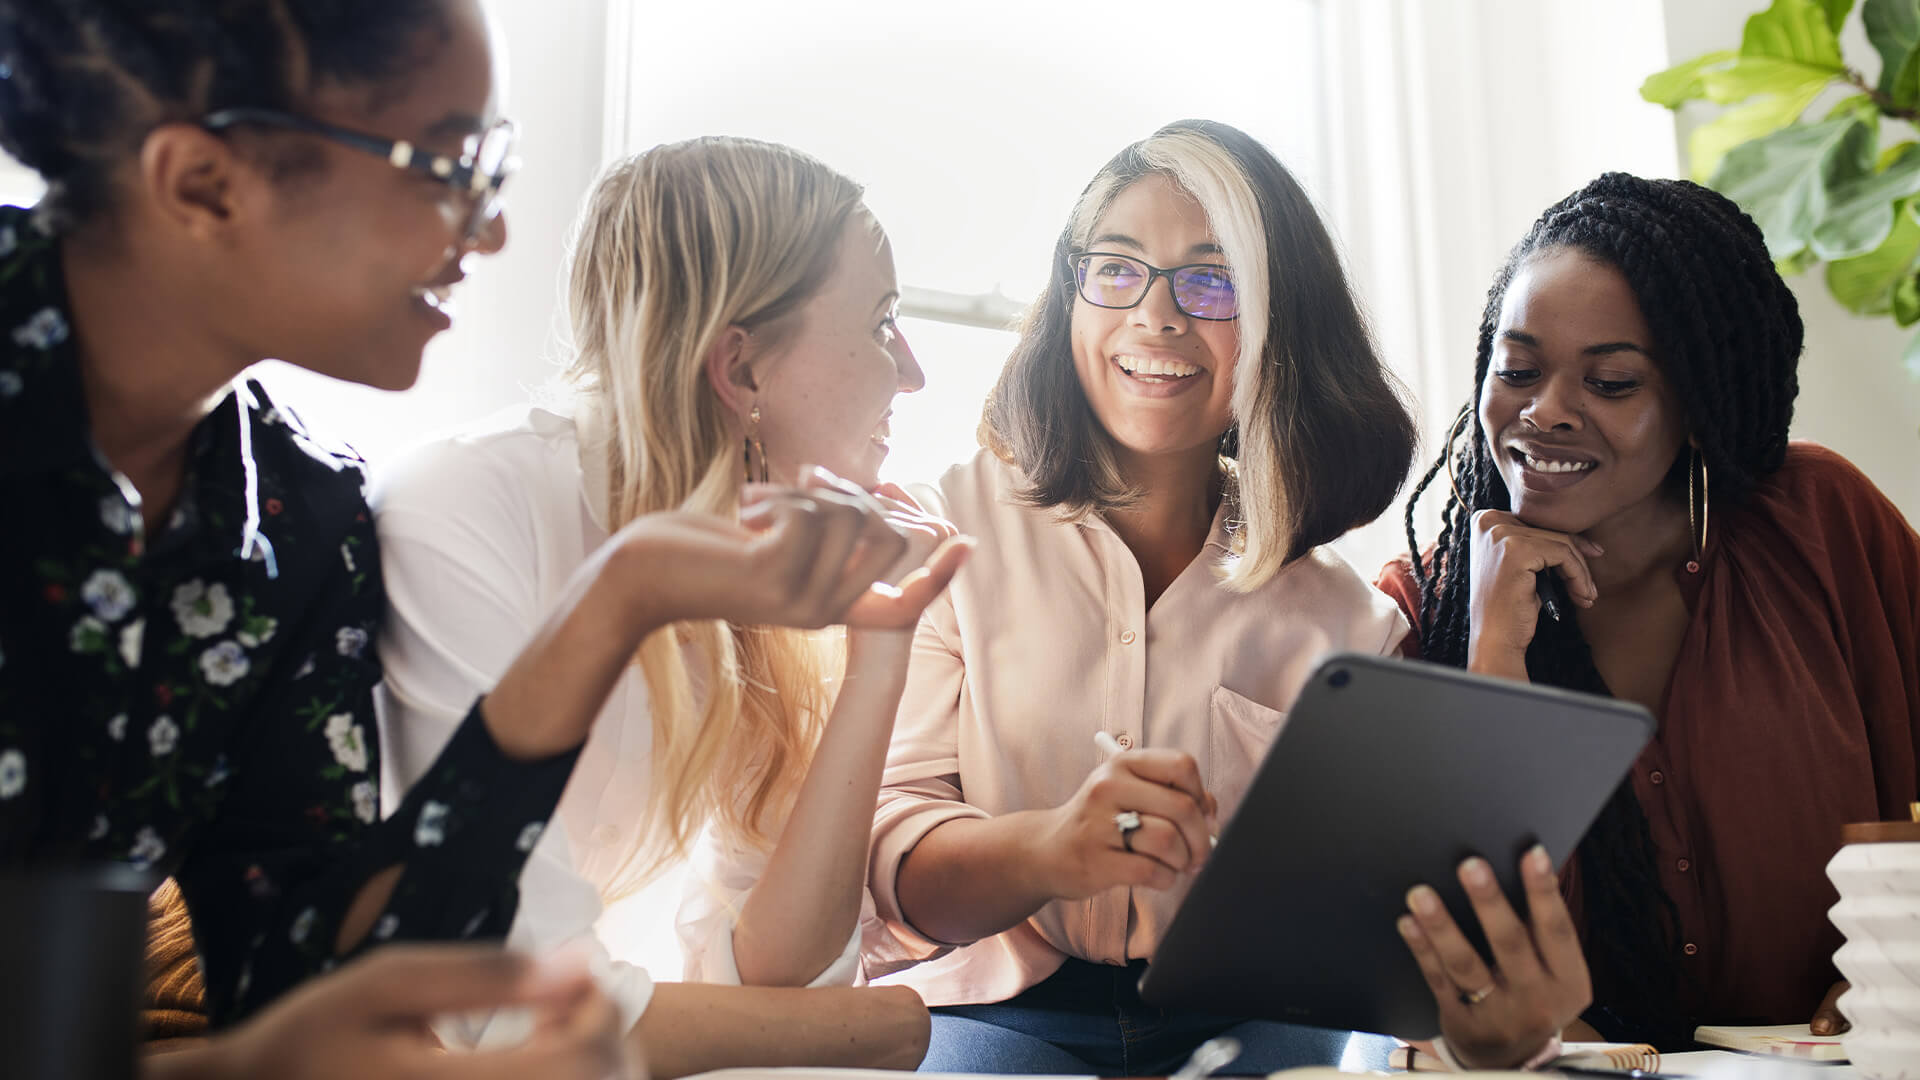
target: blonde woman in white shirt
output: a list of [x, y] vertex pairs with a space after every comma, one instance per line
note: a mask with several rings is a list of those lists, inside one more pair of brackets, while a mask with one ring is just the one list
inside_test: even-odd
[[[869, 973], [920, 962], [895, 976], [936, 1006], [926, 1070], [1139, 1076], [1172, 1073], [1203, 1039], [1229, 1032], [1245, 1046], [1235, 1074], [1340, 1062], [1347, 1035], [1232, 1017], [1169, 1013], [1140, 1003], [1135, 984], [1225, 815], [1233, 811], [1311, 667], [1330, 650], [1394, 651], [1407, 631], [1399, 612], [1324, 544], [1384, 511], [1403, 480], [1414, 444], [1414, 426], [1364, 327], [1331, 240], [1301, 188], [1266, 148], [1227, 125], [1184, 120], [1119, 153], [1087, 187], [1057, 245], [1048, 282], [984, 412], [982, 453], [940, 480], [937, 511], [982, 540], [972, 567], [923, 617], [874, 825], [869, 886], [891, 933], [868, 939]], [[1120, 753], [1098, 750], [1095, 733], [1107, 733]]]
[[[528, 864], [509, 945], [538, 951], [569, 943], [595, 954], [655, 1077], [733, 1066], [817, 1064], [913, 1067], [925, 1046], [926, 1010], [908, 989], [855, 989], [868, 827], [917, 616], [950, 579], [970, 548], [898, 489], [878, 484], [893, 396], [922, 386], [922, 373], [894, 322], [898, 291], [890, 248], [853, 182], [798, 151], [752, 140], [712, 138], [659, 147], [618, 164], [599, 182], [578, 229], [569, 303], [576, 356], [564, 405], [524, 407], [483, 427], [425, 446], [397, 468], [376, 499], [391, 615], [382, 646], [393, 791], [430, 760], [475, 692], [491, 683], [578, 565], [627, 522], [671, 509], [706, 511], [717, 529], [754, 528], [767, 508], [826, 499], [880, 509], [886, 528], [832, 534], [819, 561], [885, 561], [899, 595], [865, 597], [850, 613], [844, 647], [818, 635], [724, 622], [719, 611], [650, 636], [608, 700], [555, 817]], [[606, 901], [635, 890], [665, 864], [689, 852], [704, 826], [681, 926], [689, 982], [653, 984], [643, 969], [603, 947], [593, 929]], [[500, 1013], [448, 1033], [456, 1041], [489, 1045], [518, 1033], [514, 1017]]]

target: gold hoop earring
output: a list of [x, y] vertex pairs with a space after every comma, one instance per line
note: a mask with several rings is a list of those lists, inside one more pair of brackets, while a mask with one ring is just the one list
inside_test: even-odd
[[[770, 471], [764, 446], [758, 435], [758, 429], [761, 419], [761, 411], [757, 404], [750, 409], [748, 417], [748, 425], [743, 444], [744, 478], [746, 483], [768, 483], [770, 478]], [[757, 456], [758, 462], [758, 475], [756, 476], [755, 460]]]
[[1454, 444], [1464, 424], [1472, 415], [1472, 408], [1470, 404], [1463, 407], [1453, 424], [1449, 427], [1443, 453], [1449, 486], [1456, 501], [1464, 507], [1467, 503], [1458, 486], [1455, 473], [1454, 454]]
[[[1700, 573], [1708, 535], [1710, 507], [1709, 500], [1709, 475], [1704, 456], [1696, 446], [1691, 450], [1688, 479], [1689, 485], [1688, 504], [1690, 535], [1693, 547], [1693, 558], [1686, 563], [1686, 570], [1690, 573]], [[1698, 479], [1697, 493], [1695, 479], [1697, 473]]]

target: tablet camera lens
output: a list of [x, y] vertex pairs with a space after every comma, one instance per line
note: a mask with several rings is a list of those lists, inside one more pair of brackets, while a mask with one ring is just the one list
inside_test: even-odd
[[1350, 677], [1349, 673], [1343, 669], [1333, 671], [1329, 676], [1329, 685], [1336, 689], [1342, 688], [1348, 684]]

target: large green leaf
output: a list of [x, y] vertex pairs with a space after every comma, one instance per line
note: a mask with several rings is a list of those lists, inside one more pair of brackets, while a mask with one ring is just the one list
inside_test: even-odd
[[1710, 185], [1740, 204], [1759, 225], [1774, 259], [1785, 258], [1809, 246], [1815, 230], [1828, 214], [1833, 190], [1872, 174], [1875, 157], [1873, 130], [1866, 124], [1850, 116], [1790, 127], [1729, 150]]
[[1774, 0], [1773, 6], [1747, 19], [1739, 52], [1742, 57], [1771, 57], [1829, 69], [1837, 73], [1845, 70], [1838, 40], [1828, 9], [1818, 0]]
[[1648, 77], [1641, 86], [1640, 93], [1644, 100], [1674, 109], [1684, 102], [1705, 96], [1702, 74], [1705, 69], [1725, 65], [1739, 55], [1731, 49], [1708, 53]]
[[1719, 168], [1725, 155], [1734, 148], [1777, 131], [1796, 121], [1820, 94], [1823, 85], [1810, 85], [1795, 93], [1769, 96], [1724, 112], [1714, 120], [1695, 129], [1689, 138], [1689, 176], [1696, 182], [1706, 184]]
[[1829, 207], [1812, 235], [1812, 250], [1822, 259], [1835, 260], [1848, 258], [1871, 252], [1883, 244], [1894, 227], [1896, 203], [1920, 192], [1920, 152], [1910, 143], [1882, 171], [1840, 183], [1829, 190]]
[[1891, 312], [1894, 287], [1901, 281], [1913, 277], [1920, 254], [1920, 223], [1906, 207], [1898, 207], [1889, 236], [1873, 251], [1857, 257], [1828, 263], [1825, 272], [1827, 288], [1841, 304], [1857, 314], [1880, 315]]
[[1790, 94], [1809, 86], [1822, 87], [1844, 73], [1841, 69], [1764, 56], [1739, 58], [1729, 65], [1700, 71], [1699, 80], [1703, 96], [1718, 103], [1738, 102], [1759, 94]]
[[[1819, 0], [1821, 7], [1825, 10], [1830, 28], [1837, 36], [1854, 4], [1854, 0]], [[1868, 0], [1870, 5], [1873, 0]]]
[[1896, 323], [1904, 328], [1920, 321], [1920, 277], [1910, 273], [1895, 283], [1891, 299], [1891, 312]]
[[1868, 37], [1881, 57], [1882, 64], [1878, 89], [1893, 100], [1897, 107], [1909, 107], [1920, 92], [1920, 66], [1914, 63], [1916, 52], [1920, 50], [1920, 0], [1866, 0], [1861, 13]]

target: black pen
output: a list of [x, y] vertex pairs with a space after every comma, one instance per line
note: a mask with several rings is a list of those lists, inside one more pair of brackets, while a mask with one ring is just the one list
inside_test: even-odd
[[1557, 597], [1556, 583], [1552, 576], [1553, 572], [1550, 568], [1536, 572], [1535, 581], [1536, 593], [1540, 600], [1545, 613], [1556, 622], [1562, 621], [1562, 616]]

